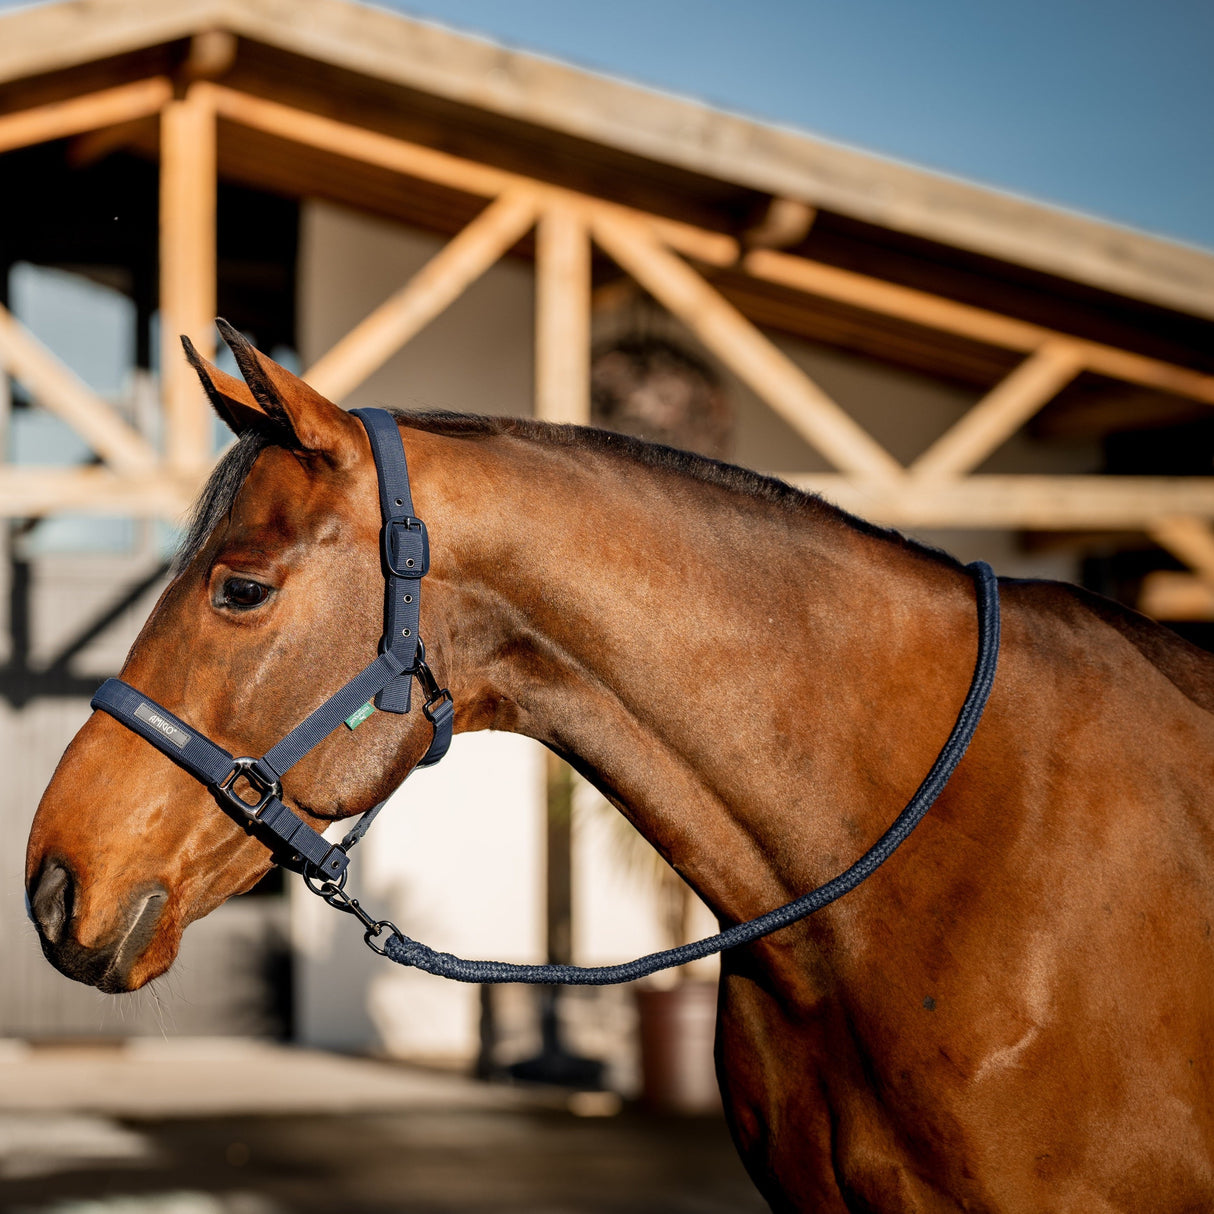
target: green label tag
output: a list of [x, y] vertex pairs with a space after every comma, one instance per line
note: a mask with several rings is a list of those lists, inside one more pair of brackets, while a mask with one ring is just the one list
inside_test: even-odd
[[345, 719], [345, 725], [351, 730], [355, 729], [375, 712], [375, 709], [372, 702], [368, 702]]

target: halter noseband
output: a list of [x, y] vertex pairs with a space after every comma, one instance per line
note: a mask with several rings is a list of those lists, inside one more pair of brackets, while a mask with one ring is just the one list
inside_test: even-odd
[[426, 525], [413, 514], [406, 460], [399, 429], [391, 414], [377, 408], [351, 411], [367, 430], [376, 466], [382, 519], [381, 555], [385, 584], [385, 626], [379, 656], [261, 757], [234, 756], [156, 702], [120, 679], [110, 678], [95, 693], [90, 707], [101, 709], [138, 734], [208, 787], [224, 810], [270, 847], [279, 863], [338, 882], [349, 864], [345, 843], [333, 845], [286, 806], [282, 799], [282, 775], [334, 730], [374, 700], [375, 707], [394, 714], [410, 711], [412, 679], [417, 678], [426, 697], [422, 711], [434, 728], [432, 740], [418, 767], [433, 765], [448, 751], [453, 729], [453, 701], [448, 689], [440, 687], [425, 659], [425, 649], [418, 633], [421, 580], [430, 566]]

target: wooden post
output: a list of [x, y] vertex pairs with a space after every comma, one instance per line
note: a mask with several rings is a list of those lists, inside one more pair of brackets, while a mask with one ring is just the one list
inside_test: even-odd
[[573, 963], [572, 824], [574, 773], [566, 762], [551, 752], [546, 752], [545, 760], [547, 817], [546, 824], [546, 920], [547, 960], [553, 964], [569, 964]]
[[588, 424], [590, 417], [589, 377], [590, 349], [591, 256], [589, 235], [583, 218], [574, 207], [558, 204], [546, 208], [537, 225], [535, 415], [542, 420]]
[[[589, 380], [590, 305], [590, 242], [584, 219], [574, 207], [558, 204], [547, 207], [537, 225], [535, 415], [546, 421], [586, 424], [590, 419]], [[550, 753], [546, 757], [546, 865], [547, 949], [550, 962], [572, 962], [572, 805], [575, 775], [563, 760]]]
[[175, 469], [191, 473], [211, 462], [211, 414], [196, 376], [181, 353], [180, 334], [188, 334], [204, 357], [214, 355], [213, 322], [216, 310], [216, 126], [214, 109], [205, 92], [193, 85], [182, 99], [170, 101], [162, 111], [160, 193], [160, 374], [165, 416], [165, 447], [168, 463]]

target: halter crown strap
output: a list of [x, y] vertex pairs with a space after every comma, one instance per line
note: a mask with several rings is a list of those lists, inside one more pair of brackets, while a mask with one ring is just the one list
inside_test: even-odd
[[402, 713], [409, 712], [412, 681], [419, 641], [420, 583], [429, 566], [429, 545], [425, 524], [414, 515], [406, 460], [399, 429], [391, 415], [380, 409], [351, 410], [366, 429], [378, 475], [378, 487], [382, 518], [381, 553], [385, 583], [385, 629], [380, 652], [392, 652], [401, 659], [406, 673], [377, 694], [374, 705], [385, 712]]

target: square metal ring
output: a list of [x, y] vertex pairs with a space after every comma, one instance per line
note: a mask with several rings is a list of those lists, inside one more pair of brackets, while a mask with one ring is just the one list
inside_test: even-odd
[[[271, 799], [281, 796], [281, 783], [277, 781], [268, 781], [256, 768], [257, 759], [248, 756], [234, 758], [231, 772], [216, 786], [216, 790], [237, 810], [251, 819], [257, 819]], [[260, 798], [255, 802], [245, 801], [235, 790], [235, 783], [242, 775]]]

